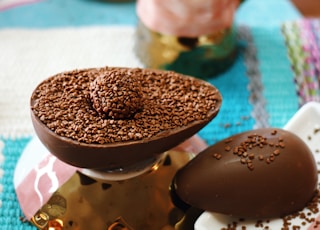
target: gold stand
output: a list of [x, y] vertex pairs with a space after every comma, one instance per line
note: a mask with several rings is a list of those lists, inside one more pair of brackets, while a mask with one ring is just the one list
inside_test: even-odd
[[190, 38], [163, 34], [153, 31], [148, 28], [140, 21], [136, 28], [135, 45], [134, 49], [137, 56], [146, 67], [158, 69], [172, 70], [184, 74], [202, 78], [206, 78], [216, 76], [229, 68], [234, 62], [237, 55], [236, 34], [235, 27], [228, 28], [223, 30], [215, 31], [210, 34], [202, 35], [198, 37]]
[[37, 213], [32, 220], [33, 224], [40, 229], [57, 230], [66, 229], [89, 230], [87, 229], [102, 230], [164, 230], [183, 229], [178, 226], [191, 225], [185, 220], [183, 211], [174, 206], [171, 199], [169, 188], [176, 171], [191, 159], [192, 155], [188, 153], [171, 151], [163, 154], [157, 162], [149, 166], [149, 170], [143, 172], [143, 173], [124, 180], [110, 180], [112, 173], [108, 180], [101, 180], [101, 178], [93, 178], [79, 172], [75, 173], [66, 183], [57, 190], [51, 198]]

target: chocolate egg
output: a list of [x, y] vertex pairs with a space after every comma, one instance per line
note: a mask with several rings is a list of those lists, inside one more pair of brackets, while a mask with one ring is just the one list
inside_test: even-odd
[[202, 80], [170, 71], [134, 68], [104, 67], [69, 71], [57, 74], [48, 78], [38, 85], [31, 96], [30, 102], [31, 116], [35, 131], [39, 138], [52, 154], [67, 163], [78, 167], [103, 170], [124, 170], [144, 166], [144, 162], [151, 163], [164, 152], [178, 145], [196, 133], [215, 117], [219, 112], [222, 100], [220, 92], [212, 85]]
[[217, 143], [203, 151], [177, 172], [173, 181], [173, 189], [176, 196], [189, 205], [203, 210], [246, 218], [264, 218], [281, 217], [303, 209], [316, 193], [318, 178], [315, 160], [309, 148], [301, 139], [291, 132], [280, 129], [264, 128], [238, 134]]

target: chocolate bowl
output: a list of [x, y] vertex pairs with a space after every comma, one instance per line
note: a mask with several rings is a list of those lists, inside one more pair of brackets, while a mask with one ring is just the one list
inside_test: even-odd
[[[218, 90], [213, 86], [202, 80], [168, 71], [154, 70], [150, 69], [105, 67], [70, 71], [58, 74], [51, 77], [39, 84], [34, 91], [30, 101], [32, 122], [37, 135], [41, 141], [51, 153], [61, 160], [71, 165], [82, 168], [111, 171], [117, 169], [121, 170], [138, 166], [142, 162], [147, 162], [153, 159], [157, 159], [161, 154], [181, 143], [196, 133], [217, 115], [221, 106], [222, 98]], [[137, 98], [141, 97], [143, 101], [139, 103], [133, 102], [140, 106], [134, 113], [126, 114], [117, 111], [99, 107], [99, 100], [92, 101], [95, 95], [99, 95], [103, 92], [110, 93], [109, 102], [117, 98], [120, 87], [122, 96], [128, 87], [132, 91], [131, 80], [117, 84], [125, 78], [134, 79], [137, 87]], [[107, 124], [103, 129], [89, 129], [94, 122], [90, 121], [86, 122], [86, 114], [76, 122], [81, 122], [82, 132], [77, 125], [72, 128], [75, 122], [74, 117], [80, 116], [78, 105], [72, 110], [75, 101], [81, 101], [85, 106], [84, 113], [88, 113], [88, 117], [97, 118], [101, 122]], [[132, 128], [131, 123], [137, 125], [137, 132], [123, 140], [114, 140], [108, 132], [125, 133]], [[93, 141], [84, 141], [82, 137], [95, 132], [103, 133], [103, 137]], [[108, 92], [108, 88], [100, 92], [93, 91], [101, 88], [103, 83], [118, 92]], [[69, 130], [60, 132], [61, 128], [54, 125], [64, 122]], [[152, 128], [160, 126], [161, 128], [155, 132]], [[116, 107], [122, 103], [120, 98], [117, 102]], [[147, 131], [141, 135], [140, 128]], [[123, 130], [124, 126], [118, 124], [124, 124], [129, 127]], [[69, 119], [61, 121], [63, 116]], [[68, 136], [69, 131], [74, 134]], [[115, 123], [119, 126], [110, 126]], [[199, 109], [202, 114], [197, 114]], [[114, 80], [114, 76], [119, 77]], [[108, 110], [108, 114], [103, 112]]]

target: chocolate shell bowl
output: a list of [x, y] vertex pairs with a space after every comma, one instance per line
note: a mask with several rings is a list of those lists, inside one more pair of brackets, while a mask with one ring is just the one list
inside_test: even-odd
[[181, 143], [196, 133], [215, 117], [219, 111], [222, 100], [220, 93], [215, 87], [202, 80], [169, 71], [133, 68], [104, 67], [69, 71], [57, 74], [45, 80], [37, 86], [32, 94], [30, 102], [32, 122], [37, 135], [41, 141], [51, 153], [61, 160], [76, 167], [106, 171], [119, 170], [135, 167], [143, 162], [148, 162], [153, 159], [157, 159], [165, 152]]

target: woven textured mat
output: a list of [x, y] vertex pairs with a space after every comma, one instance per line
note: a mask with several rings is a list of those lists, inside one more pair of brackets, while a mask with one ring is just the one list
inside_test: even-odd
[[[34, 228], [27, 223], [20, 222], [21, 212], [15, 195], [12, 181], [15, 165], [24, 148], [34, 134], [29, 114], [29, 98], [36, 85], [49, 76], [62, 71], [78, 68], [96, 67], [108, 65], [115, 66], [143, 67], [132, 52], [133, 46], [134, 27], [80, 27], [74, 28], [39, 30], [9, 29], [0, 31], [1, 42], [0, 47], [1, 52], [0, 63], [6, 63], [2, 68], [0, 75], [0, 142], [0, 198], [1, 202], [0, 215], [0, 222], [4, 229], [27, 229]], [[238, 26], [238, 43], [239, 55], [231, 68], [222, 74], [208, 80], [219, 89], [223, 97], [223, 104], [220, 112], [216, 118], [200, 131], [199, 135], [209, 144], [213, 143], [236, 133], [255, 128], [273, 126], [282, 127], [298, 108], [299, 104], [290, 63], [283, 37], [279, 28], [271, 28], [266, 30], [252, 29], [242, 26]]]
[[296, 85], [296, 92], [300, 99], [299, 101], [301, 105], [311, 101], [320, 101], [320, 28], [320, 19], [301, 19], [303, 20], [292, 21], [284, 23], [282, 27], [282, 31], [288, 48], [288, 54], [294, 74], [294, 78]]

